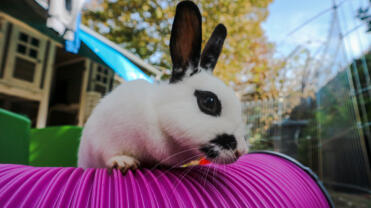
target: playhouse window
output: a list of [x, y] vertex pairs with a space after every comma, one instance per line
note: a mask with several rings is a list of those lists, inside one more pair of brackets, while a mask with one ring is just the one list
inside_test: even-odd
[[37, 59], [38, 57], [39, 43], [40, 43], [39, 39], [32, 37], [22, 32], [20, 32], [19, 35], [19, 40], [17, 46], [17, 53], [24, 55], [27, 54], [27, 56], [33, 59]]
[[111, 85], [111, 84], [113, 81], [114, 75], [113, 71], [107, 68], [97, 64], [96, 66], [96, 70], [94, 70], [93, 75], [93, 85], [92, 89], [97, 92], [101, 93], [103, 95], [110, 91]]
[[19, 40], [26, 43], [28, 42], [28, 35], [24, 34], [26, 33], [21, 32], [19, 35]]
[[13, 77], [24, 80], [29, 82], [33, 82], [34, 78], [35, 67], [35, 63], [31, 62], [21, 58], [17, 57], [15, 61], [15, 68], [13, 73]]
[[26, 52], [26, 47], [24, 45], [20, 44], [17, 46], [17, 52], [21, 54], [25, 54]]
[[14, 64], [11, 68], [13, 69], [11, 73], [13, 77], [19, 80], [24, 81], [28, 83], [37, 85], [37, 83], [39, 80], [38, 76], [40, 75], [39, 71], [41, 70], [41, 59], [42, 59], [41, 55], [42, 51], [41, 50], [42, 46], [40, 38], [26, 32], [17, 27], [14, 35], [16, 41], [14, 43], [15, 45]]
[[35, 46], [36, 47], [40, 46], [39, 45], [39, 40], [35, 38], [32, 38], [31, 45]]

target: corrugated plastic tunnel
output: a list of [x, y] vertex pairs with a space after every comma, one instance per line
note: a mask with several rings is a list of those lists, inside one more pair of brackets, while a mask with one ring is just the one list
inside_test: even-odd
[[139, 208], [146, 207], [253, 207], [285, 207], [312, 208], [333, 207], [331, 200], [323, 186], [311, 171], [294, 160], [281, 154], [270, 152], [258, 152], [245, 155], [233, 164], [227, 165], [212, 164], [167, 170], [155, 170], [143, 169], [128, 173], [123, 176], [119, 171], [115, 170], [110, 174], [106, 169], [91, 169], [52, 167], [37, 167], [9, 164], [0, 164], [0, 207], [6, 208], [23, 207], [131, 207]]

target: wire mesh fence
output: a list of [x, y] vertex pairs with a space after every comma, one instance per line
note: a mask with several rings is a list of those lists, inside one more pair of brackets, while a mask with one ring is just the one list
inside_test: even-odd
[[[371, 83], [370, 79], [371, 69], [371, 52], [369, 39], [360, 34], [365, 33], [366, 29], [361, 30], [360, 21], [356, 21], [357, 9], [371, 4], [368, 0], [350, 1], [345, 0], [340, 2], [333, 1], [333, 7], [304, 23], [311, 25], [310, 21], [326, 13], [331, 15], [328, 32], [325, 41], [315, 50], [309, 50], [307, 55], [299, 57], [305, 64], [301, 65], [293, 64], [296, 68], [289, 68], [285, 69], [295, 75], [292, 80], [285, 80], [295, 84], [282, 89], [281, 97], [276, 99], [244, 102], [243, 109], [247, 125], [247, 137], [253, 150], [269, 149], [290, 155], [315, 171], [320, 178], [328, 188], [334, 199], [336, 207], [371, 207], [371, 173], [370, 169], [371, 153], [371, 135], [370, 131], [371, 117]], [[286, 89], [292, 90], [287, 94]], [[295, 90], [292, 86], [298, 86]]]
[[[330, 190], [334, 190], [335, 196], [340, 193], [348, 193], [363, 196], [369, 201], [371, 192], [370, 159], [370, 136], [369, 125], [371, 100], [364, 89], [354, 90], [351, 83], [355, 78], [353, 68], [349, 67], [344, 71], [339, 73], [323, 87], [319, 89], [315, 96], [295, 100], [283, 99], [254, 101], [244, 103], [243, 108], [248, 130], [247, 137], [251, 146], [251, 150], [272, 150], [284, 153], [295, 158], [316, 172]], [[367, 94], [367, 98], [359, 97], [363, 94]], [[364, 207], [370, 205], [365, 202]]]

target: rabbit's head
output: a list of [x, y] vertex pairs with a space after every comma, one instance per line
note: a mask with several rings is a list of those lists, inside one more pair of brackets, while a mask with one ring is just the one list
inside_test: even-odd
[[178, 150], [186, 152], [188, 147], [195, 154], [206, 156], [207, 159], [217, 163], [229, 163], [233, 162], [242, 154], [247, 152], [247, 144], [244, 138], [245, 128], [241, 115], [241, 104], [234, 91], [220, 80], [212, 75], [212, 73], [222, 49], [223, 44], [227, 34], [225, 26], [221, 24], [217, 25], [201, 54], [202, 31], [200, 11], [194, 3], [189, 1], [183, 1], [177, 5], [176, 12], [172, 28], [170, 43], [170, 51], [173, 64], [172, 74], [165, 94], [162, 98], [161, 104], [159, 107], [159, 120], [164, 133], [174, 142], [184, 147]]

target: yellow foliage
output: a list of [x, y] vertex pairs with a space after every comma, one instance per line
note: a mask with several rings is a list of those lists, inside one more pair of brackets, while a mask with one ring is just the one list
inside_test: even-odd
[[[226, 84], [234, 83], [234, 87], [239, 90], [243, 99], [252, 99], [274, 97], [277, 95], [277, 90], [272, 83], [276, 81], [274, 78], [280, 68], [282, 68], [282, 63], [273, 60], [272, 54], [274, 46], [268, 43], [260, 24], [266, 19], [268, 12], [267, 7], [273, 0], [195, 0], [201, 10], [203, 18], [203, 45], [205, 44], [217, 24], [222, 23], [227, 27], [228, 33], [222, 53], [214, 72], [216, 76], [220, 77]], [[105, 0], [97, 7], [90, 11], [85, 12], [83, 23], [100, 32], [107, 37], [152, 63], [152, 64], [167, 68], [171, 67], [171, 62], [168, 47], [170, 36], [171, 23], [174, 16], [176, 5], [179, 1], [155, 0], [125, 0], [109, 1]], [[256, 91], [251, 93], [243, 94], [244, 85], [256, 84]], [[241, 77], [247, 74], [252, 74], [253, 79], [241, 81]], [[101, 22], [105, 26], [96, 26]], [[270, 89], [266, 88], [270, 85]]]

